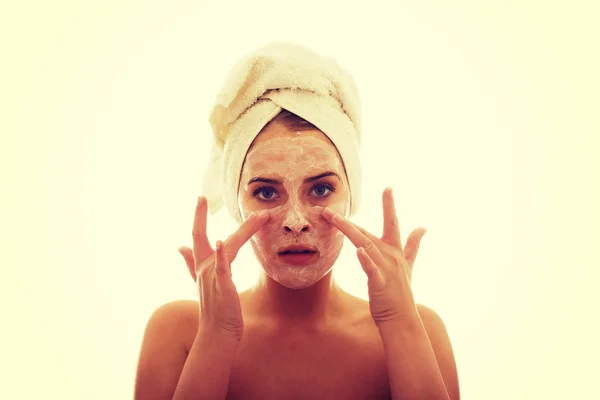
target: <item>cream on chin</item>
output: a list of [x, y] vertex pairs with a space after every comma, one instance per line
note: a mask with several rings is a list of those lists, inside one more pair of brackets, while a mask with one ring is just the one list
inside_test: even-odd
[[[306, 221], [310, 223], [311, 229], [302, 236], [287, 234], [281, 229], [283, 210], [274, 210], [269, 221], [251, 240], [251, 244], [258, 260], [267, 275], [284, 286], [293, 289], [298, 289], [310, 287], [324, 277], [331, 270], [341, 251], [343, 244], [343, 235], [320, 216], [320, 211], [310, 210]], [[286, 251], [296, 249], [308, 249], [312, 252], [283, 255]], [[321, 211], [323, 207], [319, 207]]]
[[[267, 275], [284, 286], [294, 289], [306, 288], [316, 283], [329, 273], [341, 250], [344, 238], [342, 234], [321, 216], [324, 207], [328, 207], [341, 214], [346, 214], [349, 196], [343, 165], [335, 147], [321, 137], [299, 135], [294, 137], [276, 137], [258, 141], [248, 154], [241, 177], [240, 198], [241, 214], [247, 217], [252, 211], [265, 210], [271, 215], [268, 222], [251, 238], [251, 244], [258, 259]], [[312, 178], [328, 171], [334, 175], [325, 178]]]

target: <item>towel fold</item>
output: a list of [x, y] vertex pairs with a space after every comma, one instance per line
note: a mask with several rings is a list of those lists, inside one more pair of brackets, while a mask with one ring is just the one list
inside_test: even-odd
[[360, 127], [360, 100], [354, 80], [336, 61], [297, 44], [276, 42], [254, 51], [242, 58], [229, 73], [217, 98], [209, 119], [213, 132], [213, 143], [204, 177], [202, 193], [207, 198], [210, 213], [214, 214], [225, 205], [233, 218], [241, 223], [242, 219], [237, 201], [239, 182], [246, 153], [256, 137], [265, 126], [284, 109], [297, 115], [319, 128], [336, 146], [344, 165], [351, 195], [350, 216], [354, 215], [359, 208], [361, 189], [361, 173], [359, 150], [361, 138]]

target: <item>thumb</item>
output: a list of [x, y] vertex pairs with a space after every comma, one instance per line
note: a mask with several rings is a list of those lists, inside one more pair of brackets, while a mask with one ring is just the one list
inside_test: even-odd
[[187, 247], [180, 247], [177, 251], [181, 254], [185, 261], [188, 268], [190, 274], [194, 280], [195, 282], [196, 280], [196, 276], [195, 263], [192, 249], [191, 249]]
[[412, 267], [416, 259], [421, 241], [424, 235], [428, 230], [424, 228], [417, 228], [410, 234], [407, 240], [406, 245], [404, 249], [404, 255], [406, 260], [408, 264]]

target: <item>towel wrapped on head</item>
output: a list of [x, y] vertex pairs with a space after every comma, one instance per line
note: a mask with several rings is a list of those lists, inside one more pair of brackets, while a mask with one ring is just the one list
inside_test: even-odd
[[284, 109], [306, 120], [321, 130], [336, 147], [344, 165], [350, 191], [350, 216], [355, 214], [360, 204], [361, 184], [361, 173], [359, 150], [361, 140], [360, 125], [360, 100], [354, 79], [336, 61], [296, 44], [278, 42], [270, 44], [252, 52], [240, 60], [230, 72], [217, 98], [209, 119], [213, 132], [213, 144], [204, 178], [202, 193], [207, 199], [210, 213], [215, 214], [225, 203], [231, 216], [241, 224], [242, 220], [237, 200], [241, 173], [246, 154], [254, 140], [264, 127]]

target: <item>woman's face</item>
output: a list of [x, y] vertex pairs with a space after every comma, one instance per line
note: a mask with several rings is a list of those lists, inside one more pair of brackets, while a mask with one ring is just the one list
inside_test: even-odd
[[[293, 289], [307, 288], [320, 280], [329, 272], [340, 253], [343, 243], [343, 234], [320, 216], [325, 206], [345, 216], [349, 208], [350, 195], [343, 165], [336, 149], [326, 136], [318, 130], [304, 130], [299, 133], [274, 120], [258, 136], [247, 155], [242, 171], [239, 194], [239, 205], [244, 220], [254, 211], [266, 210], [270, 215], [270, 220], [251, 238], [251, 244], [267, 275], [284, 286]], [[295, 253], [303, 248], [313, 251], [302, 254]], [[291, 246], [298, 246], [294, 252], [284, 251]]]

